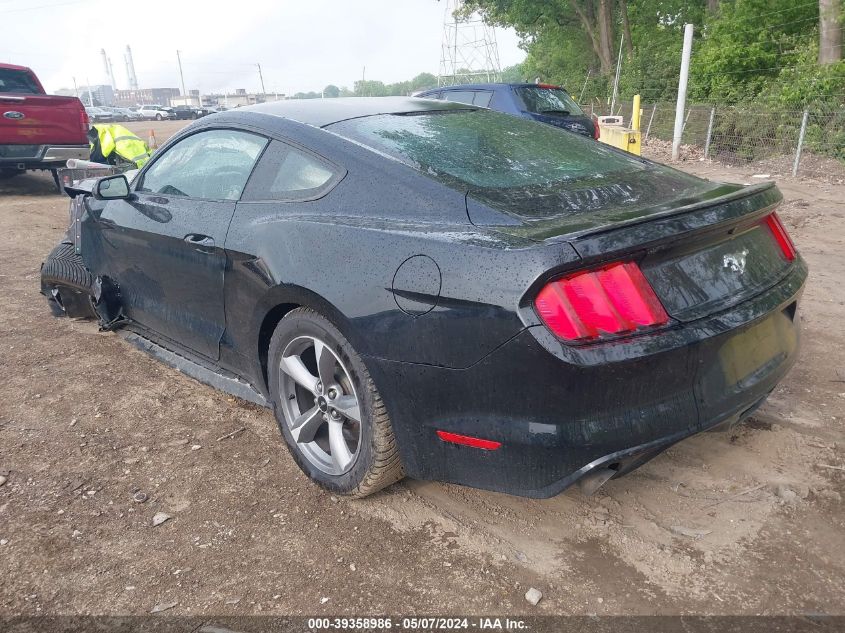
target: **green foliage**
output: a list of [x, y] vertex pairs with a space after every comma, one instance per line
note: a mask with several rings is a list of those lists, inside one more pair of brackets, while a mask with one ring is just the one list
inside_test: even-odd
[[[707, 0], [607, 0], [614, 8], [613, 26], [616, 30], [612, 54], [615, 62], [623, 18], [623, 8], [627, 8], [632, 44], [630, 53], [624, 47], [619, 90], [619, 98], [627, 100], [638, 92], [648, 102], [671, 99], [676, 95], [684, 23], [694, 23], [695, 31], [689, 96], [692, 101], [740, 104], [751, 100], [799, 108], [817, 100], [842, 102], [845, 91], [845, 61], [827, 66], [817, 65], [819, 4], [810, 0], [721, 0], [715, 13], [707, 10]], [[521, 68], [522, 79], [538, 78], [565, 86], [585, 103], [607, 103], [611, 96], [615, 68], [602, 68], [594, 43], [575, 6], [588, 15], [597, 11], [598, 0], [466, 0], [465, 11], [479, 10], [491, 23], [516, 28], [528, 56]]]
[[[646, 104], [660, 103], [660, 114], [676, 98], [684, 24], [695, 24], [688, 103], [718, 105], [715, 132], [726, 155], [741, 160], [754, 160], [771, 153], [790, 153], [796, 141], [804, 108], [811, 112], [806, 134], [807, 149], [845, 160], [845, 61], [819, 66], [819, 3], [812, 0], [718, 0], [716, 11], [708, 10], [708, 0], [605, 0], [615, 7], [613, 57], [615, 63], [625, 7], [630, 26], [632, 47], [624, 46], [617, 103], [629, 108], [632, 96], [639, 93]], [[565, 86], [583, 105], [592, 104], [599, 112], [607, 113], [612, 94], [615, 69], [600, 61], [594, 35], [576, 9], [593, 15], [600, 5], [599, 0], [467, 0], [465, 11], [479, 10], [492, 23], [517, 29], [527, 56], [520, 73], [531, 81], [536, 77]], [[709, 117], [709, 105], [704, 120], [691, 122], [685, 133], [691, 136]], [[782, 139], [784, 147], [772, 147], [772, 139]], [[839, 24], [845, 23], [845, 0], [839, 0], [844, 14]]]
[[437, 77], [430, 73], [422, 72], [409, 81], [404, 81], [391, 84], [385, 84], [380, 81], [366, 80], [356, 81], [354, 85], [354, 96], [408, 96], [415, 92], [425, 89], [437, 86]]
[[[705, 23], [705, 35], [698, 40], [691, 69], [690, 97], [730, 103], [772, 97], [782, 93], [788, 103], [799, 104], [801, 98], [795, 90], [783, 85], [781, 74], [800, 67], [802, 78], [815, 75], [818, 37], [818, 3], [789, 0], [736, 0], [722, 4], [719, 14]], [[792, 89], [792, 96], [786, 95]]]

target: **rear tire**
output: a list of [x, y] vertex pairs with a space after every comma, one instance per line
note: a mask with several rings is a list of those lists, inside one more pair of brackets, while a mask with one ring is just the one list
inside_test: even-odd
[[356, 498], [365, 497], [402, 479], [404, 472], [388, 413], [363, 361], [340, 331], [323, 316], [308, 308], [298, 308], [287, 314], [280, 322], [271, 340], [268, 353], [269, 390], [278, 424], [292, 456], [306, 475], [326, 490]]

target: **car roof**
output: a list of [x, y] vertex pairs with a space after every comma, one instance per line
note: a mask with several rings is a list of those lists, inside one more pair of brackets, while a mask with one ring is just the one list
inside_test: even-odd
[[404, 114], [433, 111], [477, 109], [470, 105], [458, 103], [410, 97], [351, 97], [347, 98], [301, 99], [268, 102], [236, 109], [239, 113], [252, 112], [276, 116], [315, 126], [322, 127], [345, 120], [382, 114]]
[[17, 65], [6, 63], [0, 63], [0, 69], [27, 71], [32, 72], [31, 68], [24, 66]]
[[533, 83], [481, 83], [463, 84], [444, 86], [437, 88], [425, 89], [424, 93], [434, 92], [444, 90], [493, 90], [506, 87], [515, 88], [527, 87], [540, 88], [562, 88], [562, 86], [543, 83], [539, 84]]

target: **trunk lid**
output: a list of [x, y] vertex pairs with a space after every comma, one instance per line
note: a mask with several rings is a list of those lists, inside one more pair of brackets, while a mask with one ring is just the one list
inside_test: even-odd
[[[483, 206], [477, 198], [468, 198], [468, 211], [473, 222], [510, 234], [548, 242], [568, 241], [582, 258], [581, 268], [609, 261], [635, 259], [669, 315], [677, 321], [688, 322], [731, 308], [772, 287], [787, 275], [793, 263], [785, 255], [765, 220], [783, 198], [772, 182], [748, 187], [707, 182], [669, 169], [636, 173], [617, 184], [596, 184], [529, 199], [520, 199], [506, 211], [502, 197]], [[491, 213], [493, 204], [505, 214], [505, 225], [502, 214]]]
[[87, 145], [87, 125], [84, 120], [84, 110], [80, 101], [74, 97], [0, 93], [0, 145]]
[[619, 225], [582, 234], [569, 242], [586, 262], [635, 259], [669, 315], [680, 322], [689, 322], [731, 308], [771, 288], [786, 276], [794, 263], [786, 257], [766, 220], [783, 198], [774, 184], [767, 183], [759, 186], [743, 188], [709, 200], [699, 200], [674, 210], [622, 221]]
[[731, 225], [705, 235], [693, 236], [674, 245], [651, 250], [641, 262], [641, 268], [670, 316], [682, 322], [688, 322], [733, 307], [772, 287], [786, 275], [792, 263], [784, 255], [770, 229], [760, 217], [750, 222], [746, 221]]
[[[519, 237], [540, 241], [567, 239], [612, 227], [644, 221], [669, 214], [681, 213], [692, 207], [716, 203], [735, 195], [742, 195], [743, 186], [707, 181], [664, 166], [655, 165], [624, 172], [600, 173], [551, 185], [544, 184], [536, 187], [469, 189], [467, 201], [469, 219], [474, 224], [495, 229]], [[499, 213], [490, 213], [491, 208]]]

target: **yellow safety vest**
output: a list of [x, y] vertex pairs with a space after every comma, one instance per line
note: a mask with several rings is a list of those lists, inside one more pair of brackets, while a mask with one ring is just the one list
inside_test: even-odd
[[95, 124], [94, 127], [97, 132], [100, 143], [101, 152], [104, 157], [109, 157], [113, 152], [126, 161], [133, 163], [139, 168], [143, 166], [149, 158], [151, 153], [147, 144], [125, 127], [117, 124]]

